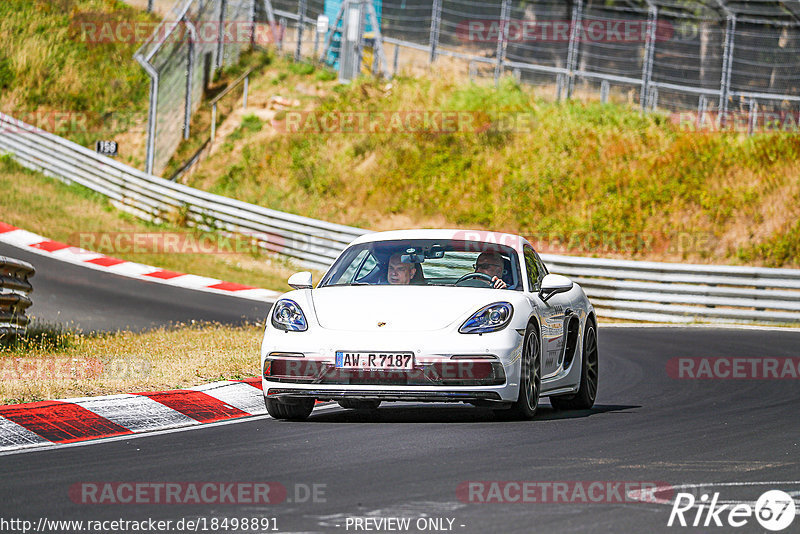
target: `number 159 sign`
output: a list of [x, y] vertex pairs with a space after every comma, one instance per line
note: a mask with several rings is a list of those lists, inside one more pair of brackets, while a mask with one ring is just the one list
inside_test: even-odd
[[99, 154], [109, 156], [118, 156], [118, 143], [114, 141], [96, 141], [96, 152]]

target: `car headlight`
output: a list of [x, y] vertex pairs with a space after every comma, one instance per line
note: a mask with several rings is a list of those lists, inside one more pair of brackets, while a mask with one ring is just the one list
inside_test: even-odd
[[479, 310], [463, 323], [458, 332], [467, 334], [476, 333], [483, 333], [501, 330], [506, 327], [509, 323], [513, 314], [513, 306], [509, 303], [502, 302], [489, 305]]
[[272, 310], [271, 317], [272, 324], [275, 328], [286, 331], [304, 331], [308, 328], [306, 319], [304, 313], [296, 302], [288, 299], [282, 299], [275, 303]]

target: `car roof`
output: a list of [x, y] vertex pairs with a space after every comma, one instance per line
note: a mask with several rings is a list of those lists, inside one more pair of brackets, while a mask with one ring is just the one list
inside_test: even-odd
[[531, 245], [526, 239], [518, 235], [480, 230], [448, 229], [405, 229], [370, 233], [360, 236], [350, 244], [352, 245], [364, 243], [405, 239], [428, 239], [473, 241], [483, 243], [496, 244], [508, 246], [521, 253], [524, 245]]

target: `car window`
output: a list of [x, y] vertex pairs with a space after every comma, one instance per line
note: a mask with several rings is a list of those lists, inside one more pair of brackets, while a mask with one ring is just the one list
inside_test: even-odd
[[491, 287], [491, 277], [496, 276], [502, 279], [510, 290], [522, 290], [522, 275], [519, 268], [518, 255], [513, 248], [500, 244], [455, 240], [412, 239], [371, 242], [350, 246], [340, 257], [321, 281], [319, 287], [338, 285], [389, 285], [387, 277], [391, 261], [414, 264], [414, 274], [410, 284], [428, 286]]
[[541, 259], [538, 253], [535, 253], [535, 255], [538, 267], [538, 278], [539, 286], [540, 288], [543, 279], [549, 272], [549, 271], [544, 263]]
[[535, 292], [539, 290], [541, 277], [540, 276], [540, 270], [535, 253], [532, 248], [526, 246], [523, 251], [529, 285], [530, 285], [531, 291]]
[[374, 273], [378, 267], [377, 261], [372, 254], [367, 254], [362, 263], [355, 278], [355, 281], [362, 281], [367, 278], [370, 274]]
[[349, 283], [353, 281], [356, 273], [364, 264], [366, 259], [369, 254], [369, 250], [363, 250], [358, 253], [346, 267], [344, 271], [341, 275], [341, 280], [345, 283]]

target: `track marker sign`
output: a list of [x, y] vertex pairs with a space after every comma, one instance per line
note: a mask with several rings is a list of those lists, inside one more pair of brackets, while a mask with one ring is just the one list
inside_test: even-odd
[[114, 141], [104, 141], [100, 140], [96, 141], [95, 148], [97, 153], [102, 155], [109, 156], [118, 156], [118, 143]]

